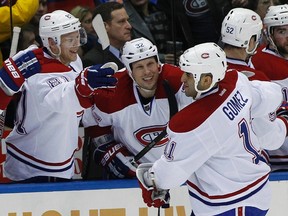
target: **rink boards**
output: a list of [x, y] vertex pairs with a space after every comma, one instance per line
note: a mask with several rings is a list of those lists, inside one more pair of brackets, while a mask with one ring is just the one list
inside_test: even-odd
[[[147, 208], [143, 202], [141, 197], [141, 193], [136, 180], [111, 180], [107, 181], [78, 181], [69, 183], [29, 184], [4, 184], [0, 185], [0, 215], [3, 216], [156, 216], [158, 210], [154, 208]], [[288, 209], [288, 172], [286, 173], [273, 173], [270, 178], [273, 192], [273, 198], [271, 208], [267, 216], [278, 216], [287, 215]], [[191, 210], [186, 187], [184, 186], [171, 190], [171, 208], [161, 210], [161, 216], [189, 216]]]

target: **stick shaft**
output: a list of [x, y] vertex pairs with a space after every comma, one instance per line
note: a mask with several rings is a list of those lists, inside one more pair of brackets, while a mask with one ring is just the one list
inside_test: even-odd
[[136, 155], [135, 154], [134, 161], [136, 162], [140, 159], [152, 148], [167, 135], [166, 129], [164, 129], [153, 141], [146, 146]]
[[13, 29], [13, 34], [12, 41], [11, 45], [10, 52], [9, 56], [11, 57], [16, 54], [18, 45], [20, 30], [21, 32], [21, 28], [20, 28], [16, 26]]

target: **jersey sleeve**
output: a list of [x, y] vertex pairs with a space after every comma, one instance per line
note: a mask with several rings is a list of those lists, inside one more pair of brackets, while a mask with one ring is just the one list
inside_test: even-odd
[[82, 123], [85, 129], [86, 128], [93, 126], [98, 125], [98, 122], [97, 122], [95, 117], [94, 116], [93, 108], [91, 108], [95, 106], [94, 104], [93, 106], [89, 108], [84, 110], [84, 113], [82, 119]]
[[89, 127], [93, 126], [98, 125], [101, 127], [111, 126], [112, 124], [112, 114], [110, 114], [103, 112], [94, 104], [91, 108], [85, 110], [84, 113], [82, 120], [83, 126], [85, 127]]
[[[215, 139], [213, 134], [209, 135], [207, 134], [203, 135], [199, 135], [200, 131], [201, 130], [180, 132], [181, 133], [171, 131], [168, 126], [167, 131], [169, 135], [170, 140], [165, 149], [164, 155], [162, 155], [160, 159], [156, 161], [152, 168], [152, 172], [156, 168], [155, 174], [155, 178], [156, 186], [162, 189], [166, 189], [173, 188], [180, 186], [185, 183], [191, 174], [195, 172], [199, 168], [213, 155], [222, 148], [221, 145], [216, 145], [216, 143], [209, 141]], [[199, 148], [200, 145], [203, 148]]]
[[251, 85], [252, 99], [253, 103], [252, 106], [252, 116], [253, 118], [262, 117], [267, 115], [272, 112], [276, 111], [277, 109], [281, 104], [283, 100], [283, 98], [280, 85], [279, 85], [275, 83], [263, 81], [258, 81], [254, 80], [256, 81], [251, 81]]
[[267, 116], [259, 118], [254, 118], [252, 121], [253, 130], [254, 132], [257, 136], [259, 140], [259, 142], [262, 148], [268, 150], [274, 150], [280, 148], [284, 142], [286, 137], [286, 133], [287, 129], [285, 124], [281, 119], [277, 118], [275, 120], [271, 120], [268, 115]]

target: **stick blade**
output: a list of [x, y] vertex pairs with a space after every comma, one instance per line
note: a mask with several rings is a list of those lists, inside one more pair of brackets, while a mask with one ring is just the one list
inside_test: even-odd
[[105, 50], [109, 45], [109, 40], [104, 24], [102, 17], [100, 14], [97, 14], [93, 20], [92, 19], [92, 24], [94, 29], [97, 34], [102, 45], [102, 49]]

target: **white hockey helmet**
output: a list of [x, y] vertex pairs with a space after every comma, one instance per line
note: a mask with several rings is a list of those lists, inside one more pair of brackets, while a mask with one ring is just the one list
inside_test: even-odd
[[[201, 93], [209, 91], [216, 83], [224, 79], [227, 67], [226, 55], [224, 51], [223, 51], [221, 47], [214, 43], [209, 42], [200, 44], [188, 49], [180, 56], [179, 65], [183, 72], [194, 74], [193, 75], [195, 82], [195, 88], [197, 92]], [[200, 80], [202, 74], [206, 74], [207, 73], [212, 73], [212, 83], [209, 89], [203, 90], [199, 90], [197, 87]]]
[[278, 26], [288, 25], [288, 5], [286, 4], [283, 5], [271, 6], [270, 6], [264, 18], [264, 24], [267, 31], [266, 32], [270, 38], [271, 35], [271, 27]]
[[48, 38], [52, 38], [58, 46], [59, 44], [60, 46], [61, 39], [61, 35], [67, 34], [72, 32], [79, 31], [80, 35], [80, 44], [78, 45], [84, 45], [87, 41], [87, 36], [85, 30], [81, 27], [81, 23], [78, 18], [75, 18], [74, 16], [67, 12], [62, 10], [57, 10], [50, 13], [48, 13], [42, 16], [39, 23], [39, 34], [43, 43], [43, 46], [49, 48]]
[[122, 49], [122, 53], [121, 57], [122, 61], [126, 68], [130, 76], [132, 77], [132, 73], [131, 64], [132, 63], [151, 57], [156, 57], [158, 62], [160, 63], [158, 53], [157, 47], [151, 43], [148, 39], [142, 37], [129, 41], [126, 42]]
[[[259, 15], [255, 12], [249, 9], [243, 8], [235, 8], [231, 10], [225, 17], [222, 23], [221, 34], [221, 38], [222, 42], [238, 47], [242, 47], [247, 49], [249, 46], [249, 42], [252, 36], [256, 35], [256, 41], [259, 42], [261, 37], [262, 30], [263, 24], [261, 19]], [[258, 43], [256, 46], [257, 47]]]

